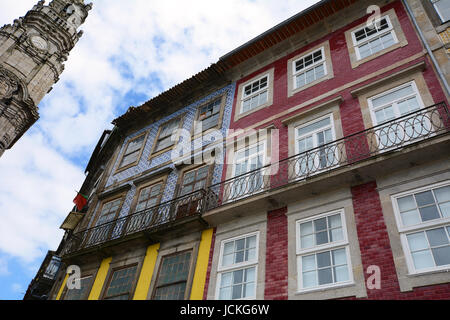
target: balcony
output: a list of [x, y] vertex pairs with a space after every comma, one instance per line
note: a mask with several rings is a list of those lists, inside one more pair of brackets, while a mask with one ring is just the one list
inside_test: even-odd
[[[283, 206], [292, 201], [298, 201], [303, 195], [320, 192], [334, 186], [341, 184], [351, 185], [355, 183], [363, 183], [365, 179], [369, 181], [381, 170], [392, 170], [398, 168], [405, 161], [418, 163], [433, 159], [433, 155], [444, 154], [445, 150], [449, 151], [448, 139], [444, 139], [446, 148], [441, 144], [428, 145], [424, 147], [424, 141], [431, 140], [435, 141], [448, 135], [450, 128], [450, 118], [449, 111], [445, 103], [441, 103], [413, 112], [404, 116], [332, 142], [273, 164], [255, 170], [212, 186], [208, 189], [204, 219], [209, 223], [216, 224], [227, 220], [229, 215], [237, 216], [252, 211], [268, 210]], [[418, 151], [414, 154], [408, 154], [407, 149]], [[419, 151], [421, 147], [429, 151]], [[309, 188], [314, 184], [314, 188]]]
[[49, 251], [46, 256], [36, 276], [30, 284], [24, 297], [24, 300], [46, 300], [51, 289], [53, 285], [56, 280], [57, 274], [61, 267], [61, 259], [55, 252]]
[[74, 234], [69, 238], [63, 252], [63, 256], [69, 256], [75, 253], [98, 249], [107, 246], [138, 238], [144, 238], [151, 241], [158, 241], [160, 233], [175, 229], [180, 226], [193, 226], [194, 228], [200, 226], [204, 227], [205, 223], [200, 219], [204, 209], [205, 190], [198, 191], [148, 209], [143, 211], [132, 214]]
[[243, 215], [250, 212], [269, 210], [300, 199], [302, 195], [314, 193], [338, 185], [348, 185], [370, 181], [382, 170], [389, 172], [404, 167], [405, 163], [422, 163], [446, 154], [450, 149], [450, 113], [445, 103], [439, 103], [355, 134], [351, 135], [281, 161], [247, 173], [177, 199], [163, 203], [157, 206], [72, 235], [62, 254], [66, 256], [85, 250], [99, 248], [107, 243], [111, 245], [141, 236], [158, 241], [159, 236], [176, 227], [193, 231], [188, 222], [197, 222], [203, 227], [208, 224], [216, 225], [227, 220], [230, 216]]

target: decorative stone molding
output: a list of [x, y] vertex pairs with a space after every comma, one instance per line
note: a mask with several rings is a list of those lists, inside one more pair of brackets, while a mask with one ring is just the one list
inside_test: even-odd
[[13, 79], [4, 72], [4, 70], [0, 69], [0, 99], [8, 99], [12, 97], [17, 91], [19, 89], [19, 85], [17, 81]]

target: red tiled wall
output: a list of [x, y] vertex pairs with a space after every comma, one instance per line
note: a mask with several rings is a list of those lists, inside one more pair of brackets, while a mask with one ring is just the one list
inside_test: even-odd
[[266, 275], [265, 284], [265, 300], [287, 300], [288, 296], [288, 241], [287, 218], [287, 208], [282, 208], [268, 213], [266, 249], [266, 262], [265, 271]]
[[[366, 184], [358, 186], [352, 188], [353, 203], [363, 266], [365, 271], [371, 265], [379, 266], [381, 270], [381, 289], [367, 290], [368, 298], [372, 300], [379, 299], [387, 300], [400, 299], [450, 299], [450, 284], [437, 285], [425, 287], [417, 288], [410, 292], [401, 293], [400, 289], [386, 226], [384, 220], [376, 182], [371, 182]], [[370, 275], [365, 273], [365, 277], [366, 283]]]

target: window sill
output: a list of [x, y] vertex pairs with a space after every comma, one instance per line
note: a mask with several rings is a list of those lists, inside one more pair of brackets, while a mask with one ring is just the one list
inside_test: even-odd
[[438, 269], [423, 271], [419, 271], [415, 273], [411, 273], [407, 275], [407, 277], [412, 278], [416, 278], [422, 276], [435, 274], [450, 273], [450, 266], [449, 266]]
[[324, 292], [334, 290], [342, 289], [352, 287], [356, 287], [356, 286], [355, 282], [345, 282], [345, 283], [327, 286], [316, 288], [298, 290], [294, 295], [298, 296], [310, 293]]

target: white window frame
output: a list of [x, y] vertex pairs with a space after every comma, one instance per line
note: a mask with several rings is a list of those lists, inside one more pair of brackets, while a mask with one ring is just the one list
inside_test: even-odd
[[[255, 169], [256, 170], [261, 170], [261, 175], [263, 180], [265, 176], [264, 172], [266, 171], [263, 169], [266, 165], [267, 157], [267, 141], [265, 140], [250, 145], [235, 151], [233, 156], [232, 173], [232, 178], [236, 178], [236, 167], [238, 163], [237, 161], [236, 161], [238, 153], [243, 151], [247, 149], [250, 149], [256, 146], [262, 145], [262, 151], [261, 151], [252, 156], [254, 157], [258, 157], [262, 152], [263, 159], [261, 168]], [[228, 201], [236, 201], [243, 198], [247, 197], [247, 194], [245, 195], [240, 196], [242, 197], [234, 197]], [[262, 190], [260, 191], [256, 191], [248, 194], [249, 195], [254, 195], [259, 193], [263, 191]], [[243, 160], [239, 162], [239, 163], [244, 161], [247, 159], [251, 159], [249, 158], [243, 158]], [[239, 176], [247, 174], [249, 172], [254, 171], [252, 170], [240, 175]], [[249, 163], [250, 165], [250, 160]]]
[[441, 21], [441, 23], [445, 23], [450, 20], [450, 18], [446, 20], [445, 21], [444, 17], [440, 11], [436, 4], [437, 3], [443, 0], [431, 0], [431, 2], [433, 6], [433, 7], [438, 15]]
[[[349, 244], [346, 221], [344, 209], [341, 209], [333, 211], [296, 221], [296, 248], [297, 270], [297, 293], [303, 293], [326, 289], [330, 289], [353, 285], [354, 281], [352, 264]], [[303, 288], [302, 257], [331, 251], [345, 249], [346, 253], [348, 273], [349, 275], [349, 280], [342, 282], [324, 285], [319, 285], [315, 287], [307, 288]], [[300, 226], [305, 223], [336, 215], [340, 213], [343, 235], [343, 239], [339, 241], [325, 244], [305, 249], [301, 249], [301, 239]]]
[[[325, 49], [326, 48], [322, 47], [302, 56], [292, 62], [293, 77], [292, 82], [293, 80], [293, 90], [295, 90], [303, 88], [309, 85], [314, 82], [324, 78], [328, 75], [327, 64], [325, 53]], [[324, 75], [320, 78], [315, 79], [313, 82], [303, 85], [305, 86], [297, 87], [297, 76], [304, 73], [306, 74], [306, 72], [317, 67], [317, 66], [323, 64], [324, 71]], [[296, 63], [301, 60], [311, 55], [313, 56], [317, 51], [321, 51], [322, 56], [321, 60], [317, 62], [313, 62], [313, 64], [298, 71], [296, 69]]]
[[[356, 33], [368, 27], [365, 24], [363, 27], [359, 28], [356, 30], [351, 32], [352, 39], [353, 41], [353, 45], [355, 49], [356, 56], [358, 61], [369, 58], [374, 55], [380, 52], [382, 52], [381, 51], [374, 53], [371, 55], [364, 58], [361, 57], [360, 50], [360, 46], [361, 46], [369, 42], [378, 37], [380, 37], [388, 33], [391, 33], [395, 42], [392, 46], [399, 43], [399, 41], [389, 16], [387, 15], [380, 18], [380, 21], [384, 19], [386, 19], [387, 22], [389, 27], [386, 29], [369, 36], [362, 40], [357, 41], [356, 37]], [[384, 50], [388, 48], [383, 49]]]
[[[240, 109], [240, 114], [243, 114], [250, 113], [256, 110], [260, 107], [266, 104], [269, 100], [270, 88], [271, 82], [270, 73], [267, 73], [250, 82], [243, 85], [242, 86], [242, 93]], [[244, 102], [264, 92], [265, 91], [267, 91], [267, 100], [265, 103], [258, 105], [258, 106], [247, 111], [244, 111]], [[250, 94], [251, 95], [246, 96], [245, 89], [247, 86], [251, 86], [252, 85], [256, 82], [260, 81], [265, 78], [267, 78], [267, 86], [261, 89], [261, 88], [255, 92]]]
[[404, 252], [409, 274], [413, 275], [433, 272], [445, 270], [450, 270], [450, 265], [435, 267], [426, 269], [416, 270], [409, 245], [407, 236], [413, 234], [446, 227], [450, 225], [450, 217], [438, 219], [421, 223], [413, 226], [404, 226], [397, 200], [401, 198], [413, 195], [419, 193], [429, 191], [443, 187], [450, 186], [450, 181], [443, 182], [418, 188], [390, 196], [393, 207], [398, 230], [401, 242]]
[[[375, 109], [373, 105], [373, 100], [399, 90], [403, 88], [407, 87], [411, 85], [414, 91], [414, 95], [407, 96], [400, 98], [403, 100], [408, 99], [414, 96], [416, 96], [419, 103], [419, 110], [425, 107], [424, 103], [416, 84], [414, 80], [406, 83], [378, 94], [369, 98], [368, 100], [370, 112], [373, 124], [376, 126], [382, 124], [377, 122], [376, 115], [376, 111], [379, 109], [385, 108], [388, 104], [378, 107]], [[403, 116], [399, 113], [398, 106], [398, 101], [396, 102], [392, 102], [388, 103], [394, 105], [394, 112], [397, 119]]]
[[[420, 108], [415, 111], [424, 109], [425, 107], [422, 97], [415, 81], [414, 80], [378, 94], [367, 99], [371, 116], [372, 122], [374, 126], [382, 126], [384, 123], [378, 123], [376, 116], [376, 112], [377, 110], [385, 108], [387, 105], [392, 104], [394, 110], [395, 118], [391, 120], [388, 120], [388, 122], [393, 121], [404, 116], [400, 114], [398, 106], [399, 101], [403, 101], [411, 98], [414, 96], [416, 97]], [[393, 92], [409, 86], [412, 86], [414, 93], [410, 95], [403, 97], [399, 100], [386, 104], [375, 109], [373, 105], [373, 100]], [[419, 137], [415, 138], [408, 142], [404, 142], [403, 146], [413, 143], [422, 137], [418, 136]], [[381, 152], [386, 152], [397, 147], [394, 143], [391, 148], [386, 148]], [[430, 130], [432, 130], [432, 125], [430, 121], [425, 117], [426, 125], [430, 126]], [[376, 137], [378, 145], [380, 144], [379, 137]], [[434, 136], [433, 132], [430, 136]]]
[[[222, 278], [222, 274], [236, 271], [243, 270], [255, 267], [255, 292], [254, 296], [240, 299], [236, 299], [236, 301], [243, 300], [256, 300], [258, 281], [258, 275], [259, 253], [259, 247], [260, 231], [254, 232], [223, 240], [220, 247], [219, 258], [217, 272], [216, 291], [215, 296], [215, 300], [219, 300], [220, 296], [220, 289]], [[255, 260], [251, 261], [244, 261], [244, 262], [225, 267], [222, 265], [223, 261], [223, 256], [225, 244], [239, 240], [248, 238], [256, 235], [256, 249]]]
[[[330, 118], [330, 126], [332, 133], [332, 141], [336, 141], [336, 133], [334, 119], [333, 114], [329, 114], [322, 117], [309, 121], [306, 123], [294, 127], [295, 135], [295, 155], [299, 155], [299, 150], [298, 141], [306, 136], [313, 135], [313, 141], [314, 145], [313, 149], [318, 148], [317, 133], [328, 129], [328, 127], [323, 127], [312, 132], [307, 135], [299, 136], [298, 131], [300, 129], [321, 121], [327, 118]], [[334, 166], [331, 166], [320, 170], [312, 174], [314, 175], [330, 169]], [[336, 154], [335, 156], [338, 160], [338, 153], [337, 155], [338, 150], [336, 150]], [[317, 162], [317, 159], [313, 160]], [[315, 166], [318, 167], [316, 163]]]

